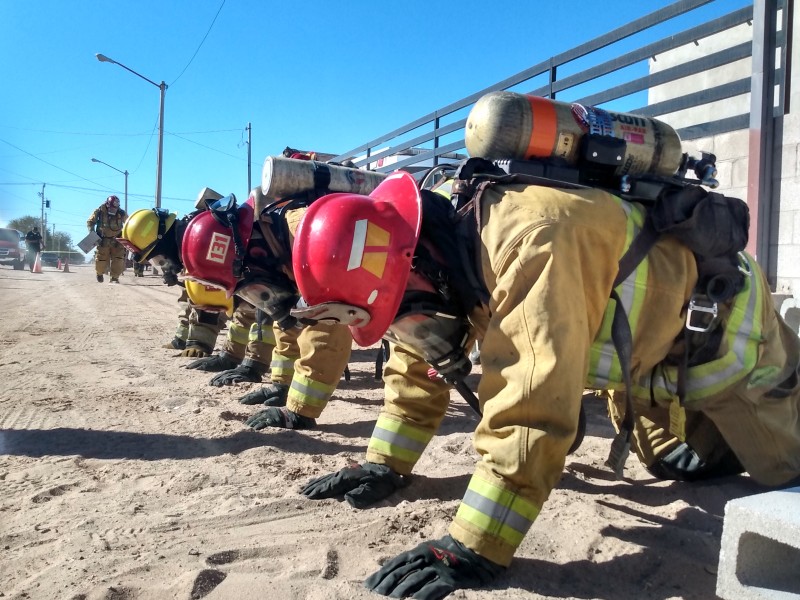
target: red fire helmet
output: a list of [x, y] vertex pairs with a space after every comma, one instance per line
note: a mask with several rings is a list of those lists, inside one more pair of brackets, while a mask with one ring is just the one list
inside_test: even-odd
[[210, 287], [224, 290], [228, 298], [232, 296], [237, 281], [241, 277], [241, 273], [234, 273], [237, 262], [240, 267], [251, 236], [254, 219], [254, 207], [252, 196], [242, 206], [234, 208], [238, 217], [237, 234], [241, 248], [241, 257], [236, 255], [235, 237], [230, 226], [223, 224], [222, 219], [211, 210], [207, 210], [194, 217], [186, 227], [181, 244], [181, 256], [186, 274], [184, 278]]
[[[383, 336], [394, 319], [408, 280], [415, 248], [420, 234], [421, 216], [421, 197], [415, 179], [407, 172], [396, 172], [385, 179], [367, 196], [349, 193], [336, 193], [322, 197], [310, 206], [298, 226], [293, 247], [293, 270], [301, 294], [309, 307], [325, 304], [332, 308], [327, 314], [356, 314], [355, 308], [367, 312], [369, 318], [347, 323], [356, 342], [362, 346], [372, 345]], [[334, 306], [346, 306], [351, 310], [337, 311]]]

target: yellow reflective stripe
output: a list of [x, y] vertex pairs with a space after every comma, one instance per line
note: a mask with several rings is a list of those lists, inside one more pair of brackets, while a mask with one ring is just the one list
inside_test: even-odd
[[767, 365], [753, 371], [748, 382], [748, 387], [751, 388], [763, 387], [768, 385], [774, 387], [778, 377], [783, 373], [783, 368], [773, 365]]
[[324, 408], [335, 390], [337, 386], [322, 383], [311, 379], [295, 372], [288, 395], [306, 405]]
[[433, 435], [431, 432], [420, 429], [394, 419], [381, 415], [377, 421], [369, 445], [368, 452], [372, 450], [382, 455], [396, 458], [402, 461], [414, 464], [420, 457]]
[[251, 342], [262, 342], [272, 346], [276, 345], [275, 335], [271, 327], [262, 326], [261, 331], [261, 336], [259, 339], [258, 328], [258, 323], [253, 323], [250, 328], [248, 339]]
[[528, 530], [539, 514], [541, 508], [517, 494], [481, 478], [476, 473], [472, 478], [456, 515], [456, 520], [462, 520], [494, 537], [498, 537], [510, 545], [518, 547]]
[[177, 328], [176, 327], [175, 337], [179, 339], [184, 340], [187, 338], [189, 329], [187, 325], [179, 324]]
[[[734, 384], [749, 374], [754, 368], [758, 359], [758, 346], [762, 340], [761, 321], [764, 294], [759, 285], [753, 285], [758, 279], [752, 276], [746, 279], [745, 288], [737, 295], [726, 326], [725, 333], [728, 343], [728, 352], [721, 359], [689, 369], [687, 380], [687, 401], [701, 399], [717, 393]], [[747, 256], [745, 260], [753, 260]]]
[[[600, 328], [590, 349], [589, 360], [589, 370], [586, 383], [587, 387], [602, 388], [607, 387], [612, 383], [619, 383], [623, 381], [621, 369], [611, 333], [615, 307], [615, 302], [608, 301]], [[626, 313], [632, 336], [635, 336], [644, 303], [649, 272], [649, 262], [645, 257], [634, 270], [616, 289]], [[636, 204], [631, 204], [614, 197], [628, 217], [626, 225], [626, 238], [623, 250], [623, 256], [643, 226], [645, 215], [644, 209]]]
[[235, 344], [246, 345], [249, 339], [249, 329], [238, 325], [235, 323], [230, 323], [227, 336], [228, 340]]
[[373, 452], [384, 456], [388, 456], [407, 463], [414, 464], [419, 460], [421, 453], [408, 450], [380, 439], [373, 437], [369, 441], [368, 452]]
[[[763, 289], [760, 278], [752, 275], [745, 280], [745, 288], [736, 296], [725, 326], [725, 336], [728, 348], [726, 354], [707, 363], [689, 368], [687, 374], [687, 384], [686, 401], [690, 402], [704, 399], [720, 392], [741, 380], [753, 371], [758, 359], [758, 348], [762, 340], [762, 326], [761, 317], [767, 292]], [[643, 378], [638, 384], [648, 391], [652, 385], [654, 396], [658, 401], [673, 398], [677, 393], [677, 367], [660, 366], [655, 375]], [[742, 259], [749, 268], [755, 259], [741, 252]]]
[[293, 377], [295, 361], [297, 357], [289, 357], [281, 355], [274, 351], [272, 352], [272, 360], [270, 365], [271, 369], [272, 377], [282, 376]]

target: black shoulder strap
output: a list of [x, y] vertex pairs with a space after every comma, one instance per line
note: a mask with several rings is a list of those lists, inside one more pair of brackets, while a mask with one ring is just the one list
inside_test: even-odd
[[647, 255], [659, 237], [648, 214], [642, 227], [619, 262], [618, 273], [612, 285], [611, 298], [615, 303], [615, 307], [611, 330], [612, 340], [618, 356], [626, 393], [625, 412], [619, 433], [614, 438], [606, 465], [612, 469], [618, 478], [622, 477], [624, 465], [630, 450], [630, 442], [634, 424], [633, 418], [631, 368], [632, 350], [632, 335], [628, 318], [616, 289], [636, 268]]

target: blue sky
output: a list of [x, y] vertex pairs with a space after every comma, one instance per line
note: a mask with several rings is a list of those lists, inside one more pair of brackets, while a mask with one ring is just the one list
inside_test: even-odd
[[[71, 234], [75, 243], [86, 234], [85, 221], [110, 192], [123, 197], [124, 176], [111, 168], [90, 161], [93, 157], [129, 174], [128, 212], [154, 206], [159, 89], [115, 64], [98, 62], [94, 54], [102, 53], [157, 83], [166, 81], [162, 206], [182, 215], [190, 211], [198, 191], [205, 186], [243, 198], [247, 196], [247, 123], [252, 125], [252, 185], [258, 185], [264, 158], [291, 147], [334, 153], [343, 152], [623, 24], [672, 3], [666, 0], [621, 0], [558, 2], [527, 0], [489, 2], [485, 0], [376, 2], [310, 0], [280, 3], [267, 0], [116, 0], [0, 0], [0, 191], [0, 226], [20, 216], [41, 214], [41, 187], [52, 206], [47, 212], [48, 227]], [[746, 0], [716, 0], [698, 14], [710, 18], [750, 3]]]

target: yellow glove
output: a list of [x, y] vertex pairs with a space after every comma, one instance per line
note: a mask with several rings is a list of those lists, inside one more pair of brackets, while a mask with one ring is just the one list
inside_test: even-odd
[[184, 349], [179, 356], [184, 357], [201, 358], [209, 356], [211, 352], [207, 352], [205, 349], [195, 346]]

